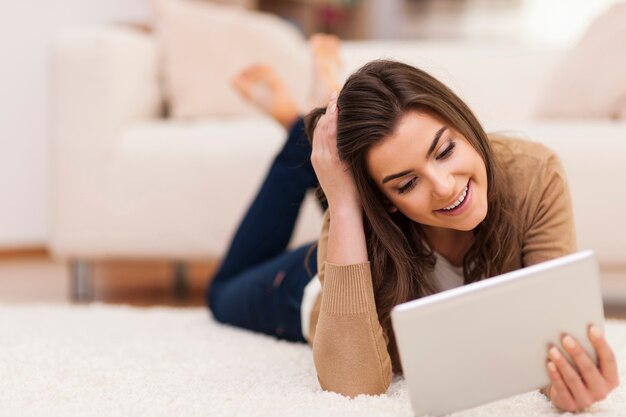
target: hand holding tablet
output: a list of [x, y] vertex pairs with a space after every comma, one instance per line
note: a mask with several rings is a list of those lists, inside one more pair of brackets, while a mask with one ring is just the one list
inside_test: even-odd
[[595, 350], [599, 363], [597, 367], [593, 360], [573, 337], [565, 335], [562, 340], [562, 347], [574, 361], [576, 368], [571, 365], [557, 346], [550, 347], [548, 355], [547, 370], [552, 383], [547, 393], [553, 404], [562, 410], [573, 412], [586, 409], [596, 402], [604, 399], [619, 383], [619, 377], [614, 353], [597, 327], [589, 326], [588, 337]]

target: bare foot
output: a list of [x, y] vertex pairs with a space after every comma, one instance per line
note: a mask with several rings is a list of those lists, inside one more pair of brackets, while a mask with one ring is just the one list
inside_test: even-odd
[[262, 64], [254, 64], [241, 72], [232, 80], [232, 84], [237, 91], [245, 98], [267, 113], [287, 129], [293, 124], [300, 114], [296, 103], [289, 93], [286, 86], [270, 66]]
[[339, 75], [341, 68], [341, 60], [339, 56], [339, 47], [340, 43], [339, 38], [333, 35], [323, 34], [314, 34], [310, 39], [313, 62], [313, 82], [310, 97], [310, 104], [311, 108], [327, 106], [333, 91], [339, 91], [341, 87], [339, 80]]

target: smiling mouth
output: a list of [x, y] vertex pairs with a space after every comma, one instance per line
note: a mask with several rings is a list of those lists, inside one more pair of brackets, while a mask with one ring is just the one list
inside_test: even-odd
[[470, 184], [469, 181], [459, 196], [455, 201], [448, 206], [438, 210], [436, 211], [445, 212], [452, 212], [457, 209], [463, 206], [469, 191]]

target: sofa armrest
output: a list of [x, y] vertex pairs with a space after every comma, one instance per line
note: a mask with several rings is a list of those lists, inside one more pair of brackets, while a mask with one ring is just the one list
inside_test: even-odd
[[578, 243], [581, 249], [593, 249], [597, 254], [601, 265], [606, 268], [622, 268], [626, 266], [626, 260], [624, 256], [624, 231], [626, 231], [626, 217], [622, 216], [626, 209], [626, 195], [623, 191], [623, 178], [626, 178], [626, 165], [623, 160], [626, 153], [626, 122], [579, 120], [556, 122], [529, 122], [524, 125], [510, 126], [513, 135], [520, 136], [542, 143], [554, 150], [562, 161], [566, 171], [573, 204]]
[[76, 146], [88, 153], [107, 151], [116, 146], [112, 139], [122, 126], [130, 122], [160, 116], [162, 105], [158, 74], [158, 57], [156, 45], [149, 34], [125, 26], [106, 26], [86, 29], [73, 29], [60, 34], [52, 46], [51, 101], [51, 121], [54, 147]]
[[129, 27], [117, 26], [106, 26], [83, 29], [72, 29], [61, 34], [53, 41], [51, 53], [50, 96], [50, 189], [49, 246], [54, 251], [69, 238], [69, 230], [78, 230], [89, 226], [88, 222], [78, 224], [78, 213], [94, 213], [102, 210], [109, 166], [114, 159], [123, 139], [122, 131], [127, 126], [137, 121], [159, 117], [162, 111], [162, 104], [158, 74], [158, 58], [157, 47], [150, 35]]

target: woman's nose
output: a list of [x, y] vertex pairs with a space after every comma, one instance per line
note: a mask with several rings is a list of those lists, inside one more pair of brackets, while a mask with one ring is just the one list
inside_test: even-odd
[[432, 192], [433, 196], [439, 199], [446, 200], [452, 199], [454, 197], [455, 189], [455, 184], [453, 175], [440, 173], [432, 176]]

